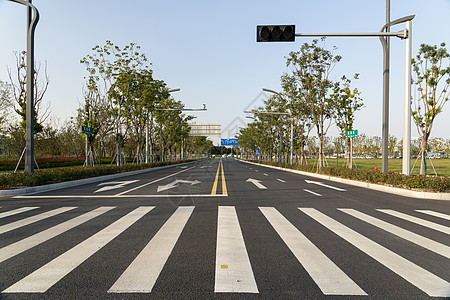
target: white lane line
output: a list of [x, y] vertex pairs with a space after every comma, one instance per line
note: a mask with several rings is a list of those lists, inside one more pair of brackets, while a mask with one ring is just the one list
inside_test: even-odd
[[303, 189], [303, 191], [310, 193], [316, 196], [323, 196], [320, 194], [307, 189]]
[[310, 180], [305, 180], [306, 183], [316, 184], [317, 185], [325, 187], [339, 191], [347, 191], [344, 189], [328, 185], [321, 182], [314, 181]]
[[194, 209], [194, 206], [183, 206], [178, 208], [175, 212], [166, 222], [151, 240], [133, 261], [119, 278], [108, 291], [108, 293], [150, 293], [157, 279], [172, 251]]
[[450, 247], [412, 232], [391, 224], [368, 215], [357, 211], [353, 209], [338, 209], [352, 216], [370, 224], [391, 233], [420, 246], [443, 256], [450, 259]]
[[278, 234], [318, 286], [325, 295], [367, 295], [364, 291], [306, 237], [279, 212], [274, 207], [258, 207]]
[[59, 208], [46, 212], [33, 216], [14, 222], [1, 226], [0, 227], [0, 234], [19, 228], [28, 225], [45, 219], [65, 212], [74, 209], [78, 207], [61, 207], [63, 208]]
[[429, 210], [417, 210], [415, 211], [419, 212], [433, 216], [444, 219], [449, 220], [450, 220], [450, 215], [445, 214]]
[[16, 198], [44, 199], [56, 199], [75, 198], [79, 198], [81, 199], [86, 198], [90, 198], [97, 199], [106, 198], [110, 199], [114, 197], [115, 198], [165, 198], [188, 197], [227, 197], [227, 194], [218, 194], [214, 195], [208, 194], [163, 194], [159, 195], [121, 195], [120, 196], [114, 195], [73, 195], [41, 196], [16, 196]]
[[17, 214], [31, 210], [39, 208], [40, 207], [21, 207], [23, 208], [19, 208], [9, 211], [5, 211], [7, 212], [0, 213], [0, 218], [3, 218]]
[[0, 263], [31, 248], [36, 246], [71, 229], [84, 223], [116, 207], [113, 206], [109, 207], [100, 207], [96, 209], [62, 223], [43, 231], [14, 243], [4, 247], [0, 249]]
[[259, 170], [255, 170], [255, 172], [259, 172]]
[[450, 296], [450, 283], [407, 260], [401, 256], [384, 247], [340, 223], [313, 208], [297, 208], [333, 232], [371, 257], [429, 295], [433, 297], [446, 297]]
[[396, 217], [416, 224], [442, 232], [448, 234], [450, 234], [450, 227], [448, 227], [432, 222], [425, 220], [396, 211], [388, 209], [376, 209], [379, 211]]
[[172, 176], [173, 176], [177, 175], [181, 173], [189, 170], [195, 168], [195, 166], [188, 168], [166, 176], [155, 180], [141, 185], [128, 190], [124, 191], [113, 196], [110, 197], [114, 197], [122, 195], [133, 191], [141, 188], [152, 184], [168, 178]]
[[279, 181], [283, 183], [287, 182], [281, 179], [276, 179]]
[[217, 293], [225, 292], [230, 293], [258, 293], [257, 285], [253, 273], [240, 227], [236, 212], [234, 206], [218, 206], [218, 213], [217, 243], [216, 252], [215, 284], [214, 291]]
[[263, 173], [264, 176], [270, 176], [266, 173]]
[[91, 256], [107, 244], [134, 223], [154, 208], [154, 206], [141, 206], [126, 215], [105, 228], [61, 255], [14, 284], [1, 293], [44, 293], [51, 287]]

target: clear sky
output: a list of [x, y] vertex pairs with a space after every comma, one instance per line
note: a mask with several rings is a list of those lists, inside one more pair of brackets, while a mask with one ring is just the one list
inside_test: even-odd
[[[260, 95], [262, 87], [280, 91], [280, 76], [287, 71], [285, 57], [291, 51], [298, 51], [304, 42], [310, 42], [311, 38], [297, 38], [296, 43], [256, 43], [256, 24], [295, 24], [297, 33], [332, 32], [378, 32], [385, 23], [386, 2], [382, 0], [375, 1], [361, 0], [272, 1], [260, 0], [255, 1], [173, 0], [162, 1], [112, 0], [108, 1], [92, 0], [63, 1], [59, 0], [33, 0], [34, 4], [40, 12], [41, 18], [36, 30], [36, 60], [42, 62], [47, 61], [50, 84], [45, 100], [51, 103], [52, 114], [62, 122], [75, 114], [76, 108], [83, 102], [82, 89], [86, 71], [79, 61], [96, 45], [103, 45], [107, 39], [122, 47], [131, 42], [137, 43], [153, 64], [155, 78], [164, 80], [170, 88], [182, 88], [172, 95], [190, 108], [199, 108], [206, 102], [209, 111], [196, 113], [198, 123], [220, 123], [225, 130], [224, 137], [232, 137], [234, 128], [242, 125], [240, 120], [246, 120], [243, 111], [247, 107], [260, 105], [264, 95]], [[382, 98], [382, 47], [378, 38], [327, 38], [326, 47], [338, 46], [337, 53], [344, 57], [333, 72], [333, 78], [338, 79], [344, 74], [349, 76], [360, 72], [360, 79], [353, 85], [361, 91], [365, 106], [357, 115], [355, 129], [370, 136], [381, 136]], [[450, 0], [391, 0], [391, 20], [414, 14], [413, 27], [413, 56], [421, 43], [438, 44], [445, 41], [450, 51]], [[0, 0], [0, 80], [8, 82], [7, 66], [14, 67], [15, 62], [14, 52], [26, 49], [26, 10], [24, 6], [5, 0]], [[391, 77], [390, 134], [401, 138], [403, 119], [404, 41], [397, 38], [391, 38]], [[432, 136], [450, 139], [450, 102], [437, 118]], [[397, 31], [405, 27], [401, 23], [390, 30]], [[417, 136], [416, 128], [412, 127], [412, 137]], [[329, 134], [336, 135], [336, 130], [332, 129]]]

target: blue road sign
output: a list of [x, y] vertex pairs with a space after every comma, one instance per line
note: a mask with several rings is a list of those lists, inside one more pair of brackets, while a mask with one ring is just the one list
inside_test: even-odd
[[236, 146], [240, 145], [238, 143], [238, 139], [234, 138], [232, 139], [221, 139], [221, 146]]

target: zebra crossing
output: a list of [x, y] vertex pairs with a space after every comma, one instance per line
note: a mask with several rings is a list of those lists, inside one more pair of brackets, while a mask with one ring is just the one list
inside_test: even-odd
[[[291, 213], [288, 218], [275, 207], [259, 207], [253, 212], [261, 215], [267, 222], [265, 226], [279, 237], [278, 243], [290, 251], [324, 295], [371, 296], [361, 280], [354, 280], [347, 270], [334, 261], [296, 225]], [[416, 288], [433, 297], [450, 297], [450, 286], [448, 274], [437, 274], [397, 253], [332, 216], [327, 212], [308, 207], [297, 207], [294, 217], [318, 224], [322, 231], [330, 231], [339, 239], [344, 240], [362, 254], [371, 258]], [[23, 293], [44, 293], [85, 262], [120, 235], [129, 234], [138, 221], [144, 218], [152, 218], [152, 212], [158, 212], [158, 206], [139, 206], [98, 231], [58, 256], [49, 258], [48, 262], [2, 290], [2, 294]], [[111, 294], [140, 293], [151, 293], [185, 228], [193, 217], [196, 206], [181, 206], [176, 208], [143, 249], [135, 249], [137, 254], [130, 264], [118, 274], [105, 292]], [[239, 218], [239, 210], [234, 206], [218, 206], [215, 258], [215, 270], [214, 285], [210, 289], [215, 293], [243, 293], [258, 294], [260, 290], [251, 255], [248, 253]], [[349, 208], [337, 208], [336, 212], [374, 227], [381, 232], [387, 233], [412, 244], [430, 253], [449, 259], [450, 251], [448, 240], [438, 241], [406, 229], [382, 219], [383, 214], [410, 223], [414, 226], [435, 232], [439, 236], [450, 235], [450, 227], [443, 224], [450, 219], [450, 215], [430, 210], [419, 210], [404, 212], [386, 209], [374, 209], [372, 213], [364, 212]], [[45, 242], [52, 242], [53, 238], [66, 234], [69, 230], [80, 227], [86, 223], [118, 208], [114, 206], [101, 206], [86, 212], [4, 246], [0, 250], [0, 270], [3, 263]], [[20, 207], [5, 211], [0, 213], [0, 241], [4, 233], [13, 234], [15, 230], [74, 211], [78, 207], [70, 206], [40, 212], [40, 207]], [[20, 214], [33, 215], [20, 219]], [[450, 265], [450, 260], [446, 260], [447, 270]], [[425, 218], [417, 217], [422, 214]], [[7, 222], [12, 217], [13, 221]]]

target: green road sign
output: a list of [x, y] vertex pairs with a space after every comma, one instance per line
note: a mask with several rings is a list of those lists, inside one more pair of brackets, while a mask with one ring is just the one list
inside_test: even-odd
[[350, 138], [357, 137], [358, 135], [358, 130], [352, 130], [348, 131], [345, 131], [345, 136], [346, 138]]
[[81, 132], [85, 134], [90, 135], [93, 133], [93, 128], [86, 126], [82, 126], [81, 131]]

